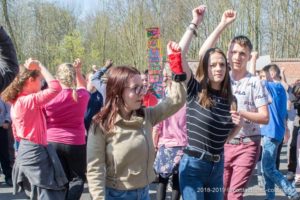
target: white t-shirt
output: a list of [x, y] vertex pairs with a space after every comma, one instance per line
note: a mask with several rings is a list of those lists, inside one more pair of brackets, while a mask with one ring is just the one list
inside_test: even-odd
[[[236, 81], [231, 77], [231, 84], [233, 92], [233, 93], [237, 99], [238, 105], [238, 111], [243, 110], [251, 112], [257, 112], [259, 107], [263, 106], [268, 104], [268, 96], [259, 78], [250, 74], [251, 73], [247, 72], [246, 76], [238, 81]], [[256, 135], [260, 135], [260, 129], [259, 124], [246, 120], [242, 128], [236, 137], [251, 136]]]

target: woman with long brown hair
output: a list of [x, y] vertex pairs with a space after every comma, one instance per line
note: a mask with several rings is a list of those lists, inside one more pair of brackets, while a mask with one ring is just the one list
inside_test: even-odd
[[[240, 128], [241, 118], [239, 114], [236, 110], [231, 108], [234, 98], [231, 89], [229, 73], [229, 68], [225, 54], [219, 48], [211, 48], [204, 53], [200, 58], [198, 67], [194, 76], [188, 67], [184, 68], [187, 74], [187, 127], [188, 143], [187, 147], [183, 150], [184, 154], [180, 161], [179, 172], [180, 188], [183, 199], [192, 200], [203, 200], [207, 199], [222, 200], [223, 196], [224, 149], [225, 142], [234, 136]], [[183, 50], [183, 57], [184, 59], [192, 38], [196, 34], [196, 30], [203, 18], [206, 7], [203, 5], [192, 10], [193, 18], [179, 44]]]
[[[13, 169], [12, 177], [13, 181], [14, 193], [20, 191], [20, 188], [31, 191], [30, 195], [31, 199], [49, 199], [64, 200], [65, 196], [65, 185], [67, 181], [65, 174], [58, 157], [52, 146], [47, 144], [46, 123], [44, 109], [45, 104], [54, 98], [62, 89], [59, 83], [41, 63], [36, 60], [28, 59], [13, 82], [6, 89], [2, 94], [3, 100], [12, 104], [11, 109], [12, 126], [15, 139], [20, 142], [18, 153]], [[46, 90], [41, 90], [43, 77], [49, 86]], [[24, 186], [28, 186], [28, 181], [30, 185], [29, 188]]]
[[[186, 96], [185, 88], [183, 83], [173, 82], [169, 95], [160, 103], [154, 107], [142, 108], [143, 98], [147, 88], [143, 85], [140, 73], [137, 69], [127, 66], [119, 66], [113, 67], [109, 70], [106, 92], [107, 95], [105, 105], [99, 114], [97, 114], [90, 129], [87, 147], [87, 176], [90, 193], [94, 199], [142, 199], [146, 200], [150, 199], [148, 189], [148, 185], [154, 180], [155, 176], [153, 168], [155, 153], [151, 132], [153, 126], [175, 113], [184, 105]], [[179, 50], [178, 44], [172, 48], [169, 44], [168, 51], [170, 54]]]

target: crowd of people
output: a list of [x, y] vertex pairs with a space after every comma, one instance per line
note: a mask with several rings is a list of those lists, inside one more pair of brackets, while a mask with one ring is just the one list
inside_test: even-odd
[[[256, 62], [258, 55], [248, 37], [239, 35], [232, 38], [226, 51], [215, 46], [222, 33], [238, 18], [235, 10], [225, 10], [219, 24], [207, 38], [199, 50], [199, 63], [194, 74], [191, 70], [186, 59], [191, 42], [202, 22], [206, 11], [206, 5], [200, 5], [192, 10], [192, 19], [179, 42], [170, 41], [167, 45], [168, 64], [162, 71], [163, 94], [160, 100], [148, 81], [149, 74], [147, 70], [142, 72], [133, 67], [125, 65], [113, 66], [113, 61], [109, 59], [101, 69], [93, 65], [91, 70], [84, 78], [81, 60], [77, 58], [73, 62], [59, 64], [54, 77], [39, 60], [29, 58], [20, 66], [11, 40], [2, 27], [0, 31], [0, 89], [1, 93], [0, 110], [0, 161], [6, 184], [13, 187], [14, 194], [23, 190], [32, 199], [79, 200], [84, 190], [84, 183], [87, 182], [90, 195], [93, 200], [108, 199], [129, 199], [150, 200], [149, 186], [156, 178], [157, 186], [156, 200], [165, 200], [169, 181], [172, 189], [171, 199], [198, 200], [242, 200], [248, 183], [257, 165], [259, 185], [264, 188], [267, 200], [275, 200], [275, 184], [292, 200], [300, 200], [295, 185], [300, 184], [300, 136], [298, 138], [300, 106], [300, 82], [293, 85], [287, 84], [283, 71], [275, 64], [266, 65], [257, 75]], [[285, 177], [279, 170], [281, 145], [288, 143], [288, 173]], [[12, 168], [8, 148], [10, 128], [15, 140], [15, 160]], [[251, 70], [247, 70], [247, 62], [251, 62]]]

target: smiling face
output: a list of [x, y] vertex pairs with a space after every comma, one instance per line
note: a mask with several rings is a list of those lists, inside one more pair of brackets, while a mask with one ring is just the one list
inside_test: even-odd
[[224, 79], [226, 71], [226, 60], [223, 55], [217, 52], [215, 52], [210, 55], [208, 63], [208, 76], [210, 83], [211, 87], [218, 90], [221, 88], [221, 84]]
[[129, 113], [140, 108], [141, 108], [143, 102], [143, 98], [147, 89], [145, 85], [144, 85], [140, 75], [138, 74], [136, 75], [133, 76], [133, 77], [129, 79], [127, 85], [126, 85], [122, 95], [123, 100], [124, 104], [124, 108], [125, 112]]

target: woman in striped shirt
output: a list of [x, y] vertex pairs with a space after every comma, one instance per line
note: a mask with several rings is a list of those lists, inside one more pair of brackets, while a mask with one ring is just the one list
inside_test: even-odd
[[200, 6], [193, 10], [193, 19], [182, 38], [179, 44], [181, 46], [183, 54], [183, 64], [187, 77], [187, 123], [188, 145], [184, 150], [184, 154], [180, 162], [179, 171], [180, 188], [184, 199], [194, 200], [209, 199], [219, 200], [223, 199], [223, 182], [224, 160], [223, 152], [225, 142], [236, 134], [239, 129], [239, 125], [242, 121], [239, 113], [231, 108], [235, 98], [232, 94], [229, 75], [229, 68], [225, 54], [220, 49], [216, 48], [209, 49], [200, 60], [195, 77], [191, 72], [184, 58], [192, 38], [193, 34], [197, 36], [196, 29], [202, 20], [206, 7]]

